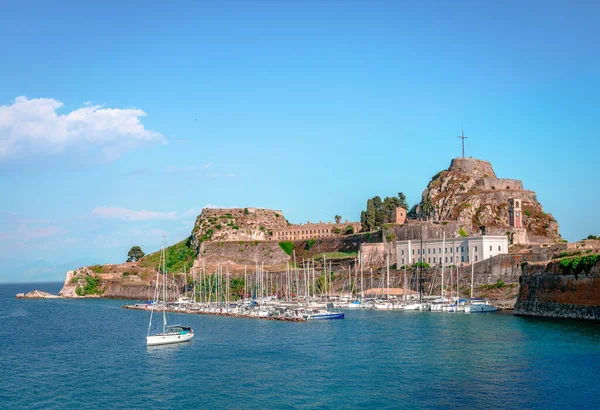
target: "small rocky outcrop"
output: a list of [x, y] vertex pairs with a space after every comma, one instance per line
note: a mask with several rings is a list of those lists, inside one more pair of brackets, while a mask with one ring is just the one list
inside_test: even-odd
[[60, 298], [59, 296], [38, 290], [33, 290], [33, 291], [26, 293], [18, 293], [15, 298], [34, 299], [45, 299]]
[[509, 224], [509, 199], [518, 199], [522, 205], [522, 218], [525, 237], [523, 242], [535, 243], [555, 242], [560, 239], [558, 223], [551, 214], [545, 213], [534, 192], [524, 189], [521, 180], [498, 178], [489, 162], [470, 158], [453, 159], [449, 168], [440, 172], [434, 176], [423, 193], [421, 202], [410, 212], [421, 220], [436, 221], [456, 221], [470, 234], [480, 234], [480, 227], [485, 226], [487, 234], [502, 235], [512, 235], [517, 230]]

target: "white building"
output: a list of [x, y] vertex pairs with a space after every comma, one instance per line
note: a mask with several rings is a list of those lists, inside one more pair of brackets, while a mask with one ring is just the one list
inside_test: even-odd
[[508, 240], [507, 236], [487, 236], [483, 236], [451, 238], [444, 241], [440, 239], [423, 241], [419, 240], [396, 241], [397, 261], [397, 266], [411, 265], [418, 262], [424, 262], [432, 266], [440, 266], [443, 262], [446, 266], [451, 265], [457, 266], [470, 263], [472, 258], [477, 262], [481, 261], [500, 254], [504, 254], [508, 253]]

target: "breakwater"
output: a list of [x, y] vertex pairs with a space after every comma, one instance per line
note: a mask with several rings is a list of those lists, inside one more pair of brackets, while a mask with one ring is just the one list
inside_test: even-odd
[[[195, 314], [217, 316], [223, 316], [248, 319], [253, 319], [274, 320], [292, 322], [304, 322], [307, 320], [302, 317], [271, 316], [264, 316], [240, 314], [241, 313], [222, 311], [207, 311], [195, 309], [166, 309], [165, 311], [170, 313], [189, 314]], [[124, 309], [139, 310], [147, 311], [152, 309], [146, 305], [141, 305], [126, 305], [122, 306]]]

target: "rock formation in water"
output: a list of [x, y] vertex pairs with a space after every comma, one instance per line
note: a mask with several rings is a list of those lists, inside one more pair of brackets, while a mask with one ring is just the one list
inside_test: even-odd
[[[560, 240], [558, 223], [551, 214], [545, 213], [534, 192], [523, 188], [522, 180], [498, 178], [489, 162], [470, 158], [457, 158], [452, 160], [449, 169], [441, 171], [434, 176], [423, 193], [421, 201], [410, 213], [422, 220], [439, 221], [456, 221], [470, 234], [477, 234], [481, 232], [481, 227], [485, 227], [486, 234], [508, 235], [517, 243], [548, 243]], [[522, 219], [521, 227], [510, 221], [509, 213], [513, 204], [520, 205], [516, 211]]]
[[39, 299], [60, 298], [60, 296], [55, 295], [45, 292], [37, 290], [33, 290], [33, 291], [26, 293], [28, 294], [20, 293], [16, 294], [16, 298], [37, 299]]

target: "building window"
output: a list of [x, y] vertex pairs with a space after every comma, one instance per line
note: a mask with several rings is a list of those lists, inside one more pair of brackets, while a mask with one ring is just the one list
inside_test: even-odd
[[442, 248], [439, 248], [439, 253], [442, 253]]
[[490, 244], [490, 251], [492, 251], [492, 246]]
[[479, 256], [475, 255], [475, 261], [478, 261], [478, 257]]
[[405, 262], [405, 260], [403, 257], [402, 259], [402, 263], [404, 266]]
[[404, 250], [403, 251], [402, 249], [401, 254], [404, 255]]
[[501, 246], [498, 246], [498, 251], [501, 251]]
[[415, 254], [415, 250], [413, 248], [412, 250], [412, 254], [414, 255]]
[[459, 250], [459, 247], [456, 247], [456, 251], [458, 254]]
[[433, 260], [434, 263], [436, 263], [436, 257], [434, 257]]
[[431, 253], [431, 249], [429, 247], [427, 250], [428, 255], [429, 254]]
[[450, 261], [452, 264], [453, 260], [453, 257], [450, 257]]
[[461, 252], [464, 252], [464, 247], [461, 247]]
[[474, 248], [475, 253], [476, 252], [478, 251], [477, 246], [474, 247]]
[[464, 262], [464, 256], [461, 256], [461, 262]]
[[445, 257], [445, 263], [449, 262], [448, 261], [448, 257]]
[[431, 258], [428, 258], [428, 263], [431, 263]]

